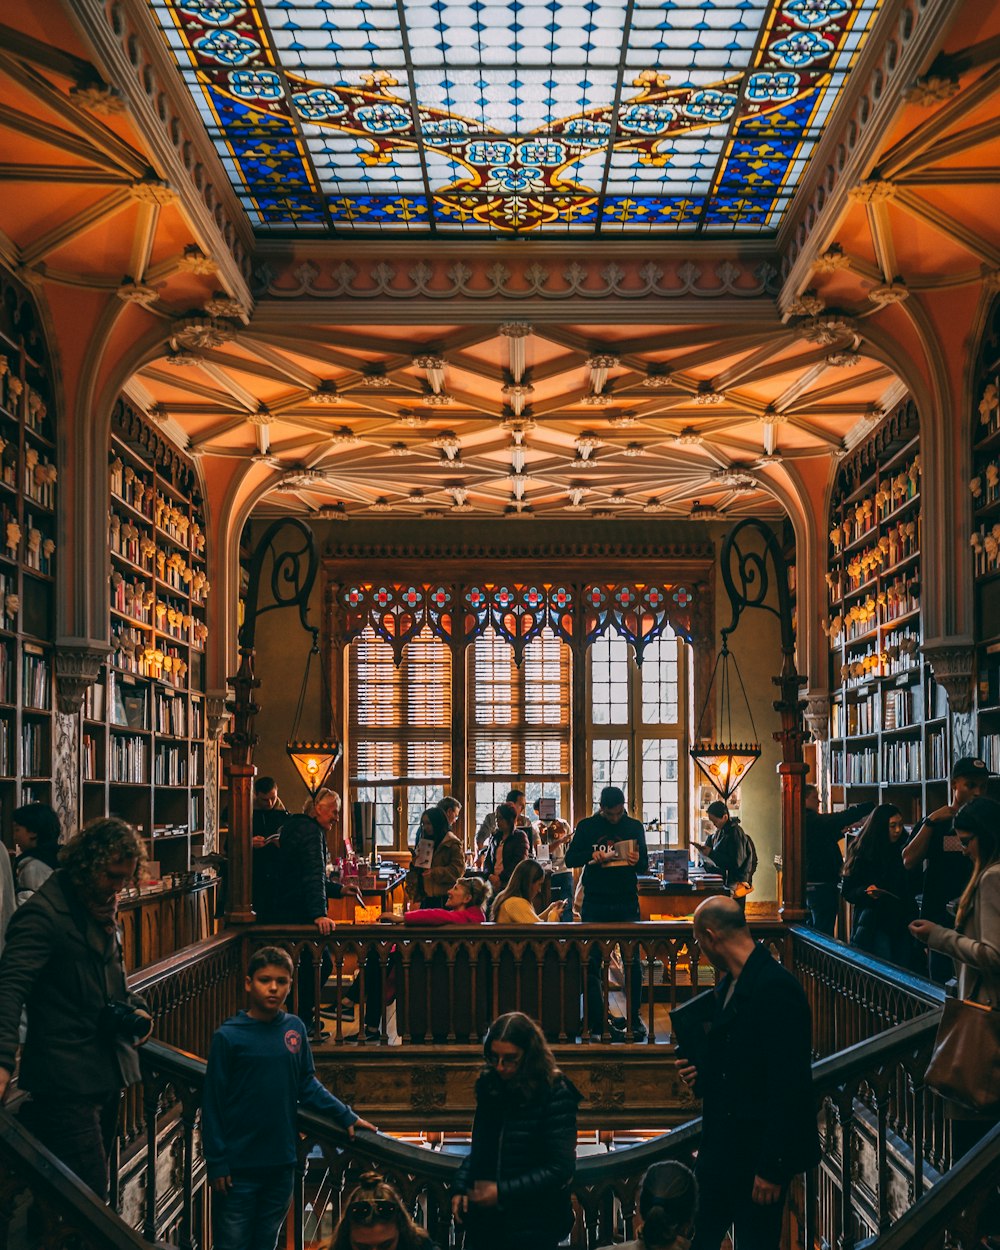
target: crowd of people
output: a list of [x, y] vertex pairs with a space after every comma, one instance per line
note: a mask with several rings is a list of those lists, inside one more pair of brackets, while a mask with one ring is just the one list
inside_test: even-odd
[[[14, 861], [0, 852], [0, 1098], [18, 1067], [24, 1125], [104, 1198], [121, 1092], [139, 1079], [138, 1050], [154, 1026], [146, 1004], [128, 989], [117, 925], [117, 899], [144, 863], [144, 844], [130, 825], [113, 817], [91, 822], [60, 847], [60, 823], [51, 808], [32, 803], [13, 812]], [[703, 1133], [694, 1174], [677, 1163], [650, 1168], [639, 1195], [633, 1250], [717, 1250], [732, 1227], [742, 1248], [776, 1250], [789, 1182], [820, 1157], [810, 1067], [812, 1048], [809, 1009], [801, 986], [750, 933], [739, 889], [753, 845], [721, 803], [708, 810], [714, 832], [700, 850], [722, 877], [728, 892], [704, 900], [694, 915], [694, 939], [721, 975], [714, 991], [700, 997], [698, 1028], [677, 1034], [678, 1075], [703, 1102]], [[956, 974], [959, 997], [1000, 1009], [1000, 805], [984, 795], [989, 774], [984, 761], [966, 757], [953, 768], [951, 801], [907, 831], [903, 813], [890, 803], [822, 814], [815, 790], [806, 793], [805, 847], [812, 923], [833, 931], [844, 900], [851, 907], [850, 942], [875, 958], [941, 977]], [[294, 1186], [299, 1106], [321, 1111], [346, 1133], [378, 1131], [317, 1080], [310, 1044], [317, 988], [330, 968], [325, 953], [317, 971], [307, 950], [297, 969], [282, 946], [266, 946], [254, 954], [246, 971], [247, 1008], [219, 1025], [209, 1053], [201, 1139], [214, 1201], [216, 1250], [274, 1250]], [[628, 815], [622, 790], [605, 787], [596, 811], [571, 830], [564, 821], [527, 821], [523, 793], [513, 790], [477, 834], [478, 865], [470, 867], [456, 829], [462, 806], [449, 796], [422, 814], [405, 880], [409, 909], [382, 919], [407, 926], [546, 923], [578, 914], [586, 921], [624, 925], [639, 919], [637, 881], [649, 863], [643, 825]], [[452, 1212], [470, 1250], [555, 1250], [572, 1228], [578, 1092], [560, 1068], [537, 1022], [515, 1011], [495, 1019], [485, 1036], [470, 1148], [453, 1186]], [[255, 902], [269, 923], [307, 924], [328, 935], [327, 899], [338, 887], [326, 873], [331, 832], [340, 812], [338, 795], [321, 789], [299, 815], [284, 811], [272, 777], [257, 780], [254, 812]], [[345, 1203], [330, 1246], [339, 1250], [435, 1250], [396, 1190], [377, 1174], [365, 1174]], [[630, 1019], [613, 1023], [605, 1017], [603, 957], [598, 949], [587, 967], [585, 1006], [588, 1027], [595, 1034], [642, 1037], [640, 970], [625, 988]], [[363, 962], [345, 1009], [364, 999], [365, 1032], [378, 1037], [387, 987], [399, 964], [393, 954], [385, 966], [372, 956]], [[949, 1103], [955, 1155], [971, 1148], [996, 1120]], [[843, 857], [838, 843], [846, 825], [863, 821]], [[564, 893], [551, 888], [563, 873], [571, 879]], [[295, 986], [296, 1014], [284, 1009]], [[553, 901], [538, 902], [547, 884]]]

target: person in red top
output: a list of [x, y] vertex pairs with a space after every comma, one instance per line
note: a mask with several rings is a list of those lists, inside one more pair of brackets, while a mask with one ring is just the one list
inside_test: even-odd
[[[381, 917], [381, 923], [426, 926], [481, 924], [485, 921], [485, 909], [492, 890], [489, 883], [481, 879], [464, 877], [457, 880], [448, 892], [446, 908], [415, 908], [400, 916], [386, 912]], [[365, 959], [364, 971], [365, 1009], [365, 1035], [368, 1040], [378, 1040], [381, 1034], [381, 1024], [384, 1006], [391, 1002], [393, 994], [384, 995], [382, 969], [377, 954], [372, 950]], [[391, 982], [398, 967], [398, 954], [394, 951], [388, 960], [388, 974]], [[357, 1002], [360, 987], [357, 980], [352, 988], [352, 1000]]]

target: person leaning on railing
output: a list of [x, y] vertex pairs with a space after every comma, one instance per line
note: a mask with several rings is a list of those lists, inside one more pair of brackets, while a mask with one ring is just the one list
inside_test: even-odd
[[[694, 1230], [694, 1224], [698, 1202], [698, 1186], [694, 1175], [689, 1168], [676, 1161], [667, 1161], [651, 1165], [643, 1179], [638, 1200], [638, 1217], [635, 1221], [637, 1236], [633, 1242], [617, 1246], [614, 1250], [689, 1250]], [[611, 1246], [601, 1250], [613, 1250]]]
[[[972, 875], [958, 903], [954, 929], [923, 919], [914, 920], [908, 928], [916, 939], [954, 959], [958, 982], [958, 997], [995, 1009], [1000, 1008], [1000, 804], [986, 797], [976, 797], [954, 815], [954, 829], [965, 855], [972, 863]], [[948, 1102], [946, 1110], [952, 1122], [953, 1152], [956, 1158], [971, 1149], [997, 1120], [996, 1114], [975, 1116]]]
[[559, 1070], [539, 1026], [522, 1012], [512, 1012], [498, 1018], [489, 1028], [483, 1045], [486, 1065], [476, 1084], [476, 1107], [470, 1152], [461, 1165], [455, 1182], [452, 1203], [453, 1217], [466, 1228], [465, 1250], [554, 1250], [570, 1231], [574, 1220], [570, 1191], [576, 1160], [578, 1090]]
[[342, 1215], [329, 1242], [324, 1243], [320, 1250], [439, 1250], [428, 1234], [415, 1224], [396, 1189], [377, 1173], [368, 1172], [361, 1175], [357, 1188], [352, 1192], [344, 1206]]

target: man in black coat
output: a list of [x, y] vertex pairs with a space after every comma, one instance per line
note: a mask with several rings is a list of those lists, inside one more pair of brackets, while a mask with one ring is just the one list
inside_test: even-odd
[[[601, 792], [598, 813], [579, 821], [565, 857], [566, 868], [583, 867], [583, 902], [581, 915], [584, 923], [635, 922], [640, 919], [637, 879], [648, 871], [648, 855], [643, 824], [626, 814], [624, 793], [619, 787], [605, 786]], [[587, 1017], [591, 1033], [602, 1034], [605, 1020], [603, 1000], [601, 949], [595, 942], [590, 954], [587, 983]], [[647, 1033], [641, 1017], [642, 971], [641, 960], [638, 953], [631, 966], [631, 1029], [635, 1040], [643, 1040]]]
[[91, 822], [61, 849], [61, 865], [12, 917], [0, 966], [0, 1098], [5, 1096], [15, 1065], [22, 1008], [27, 1006], [27, 1033], [21, 1057], [19, 1087], [32, 1095], [20, 1116], [29, 1130], [103, 1199], [108, 1195], [108, 1158], [116, 1134], [122, 1089], [139, 1081], [139, 1066], [135, 1046], [148, 1038], [153, 1024], [142, 1000], [128, 993], [116, 920], [118, 894], [133, 881], [145, 853], [134, 828], [118, 818], [101, 818]]
[[816, 785], [806, 785], [805, 790], [805, 815], [804, 836], [806, 879], [806, 905], [810, 912], [809, 925], [830, 936], [834, 935], [840, 900], [840, 883], [844, 862], [839, 843], [846, 829], [858, 824], [874, 810], [875, 802], [867, 801], [837, 812], [821, 813], [819, 795]]
[[719, 896], [704, 901], [694, 914], [694, 937], [701, 950], [724, 975], [716, 989], [696, 1054], [677, 1059], [680, 1076], [703, 1101], [703, 1135], [697, 1161], [700, 1203], [692, 1250], [717, 1250], [733, 1225], [740, 1250], [779, 1250], [784, 1201], [791, 1178], [818, 1163], [820, 1155], [816, 1106], [811, 1079], [811, 1019], [806, 997], [798, 981], [752, 938], [742, 911], [734, 900]]

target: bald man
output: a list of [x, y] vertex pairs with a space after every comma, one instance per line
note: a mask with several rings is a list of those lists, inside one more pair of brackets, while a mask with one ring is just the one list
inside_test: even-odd
[[694, 913], [695, 942], [723, 976], [714, 992], [714, 1010], [696, 1068], [683, 1056], [676, 1060], [681, 1078], [703, 1099], [703, 1133], [696, 1168], [701, 1198], [692, 1250], [717, 1250], [732, 1226], [741, 1250], [779, 1250], [784, 1203], [791, 1178], [817, 1163], [820, 1156], [816, 1105], [811, 1080], [811, 1022], [808, 1004], [801, 986], [750, 933], [742, 910], [735, 900], [720, 895], [705, 900]]

